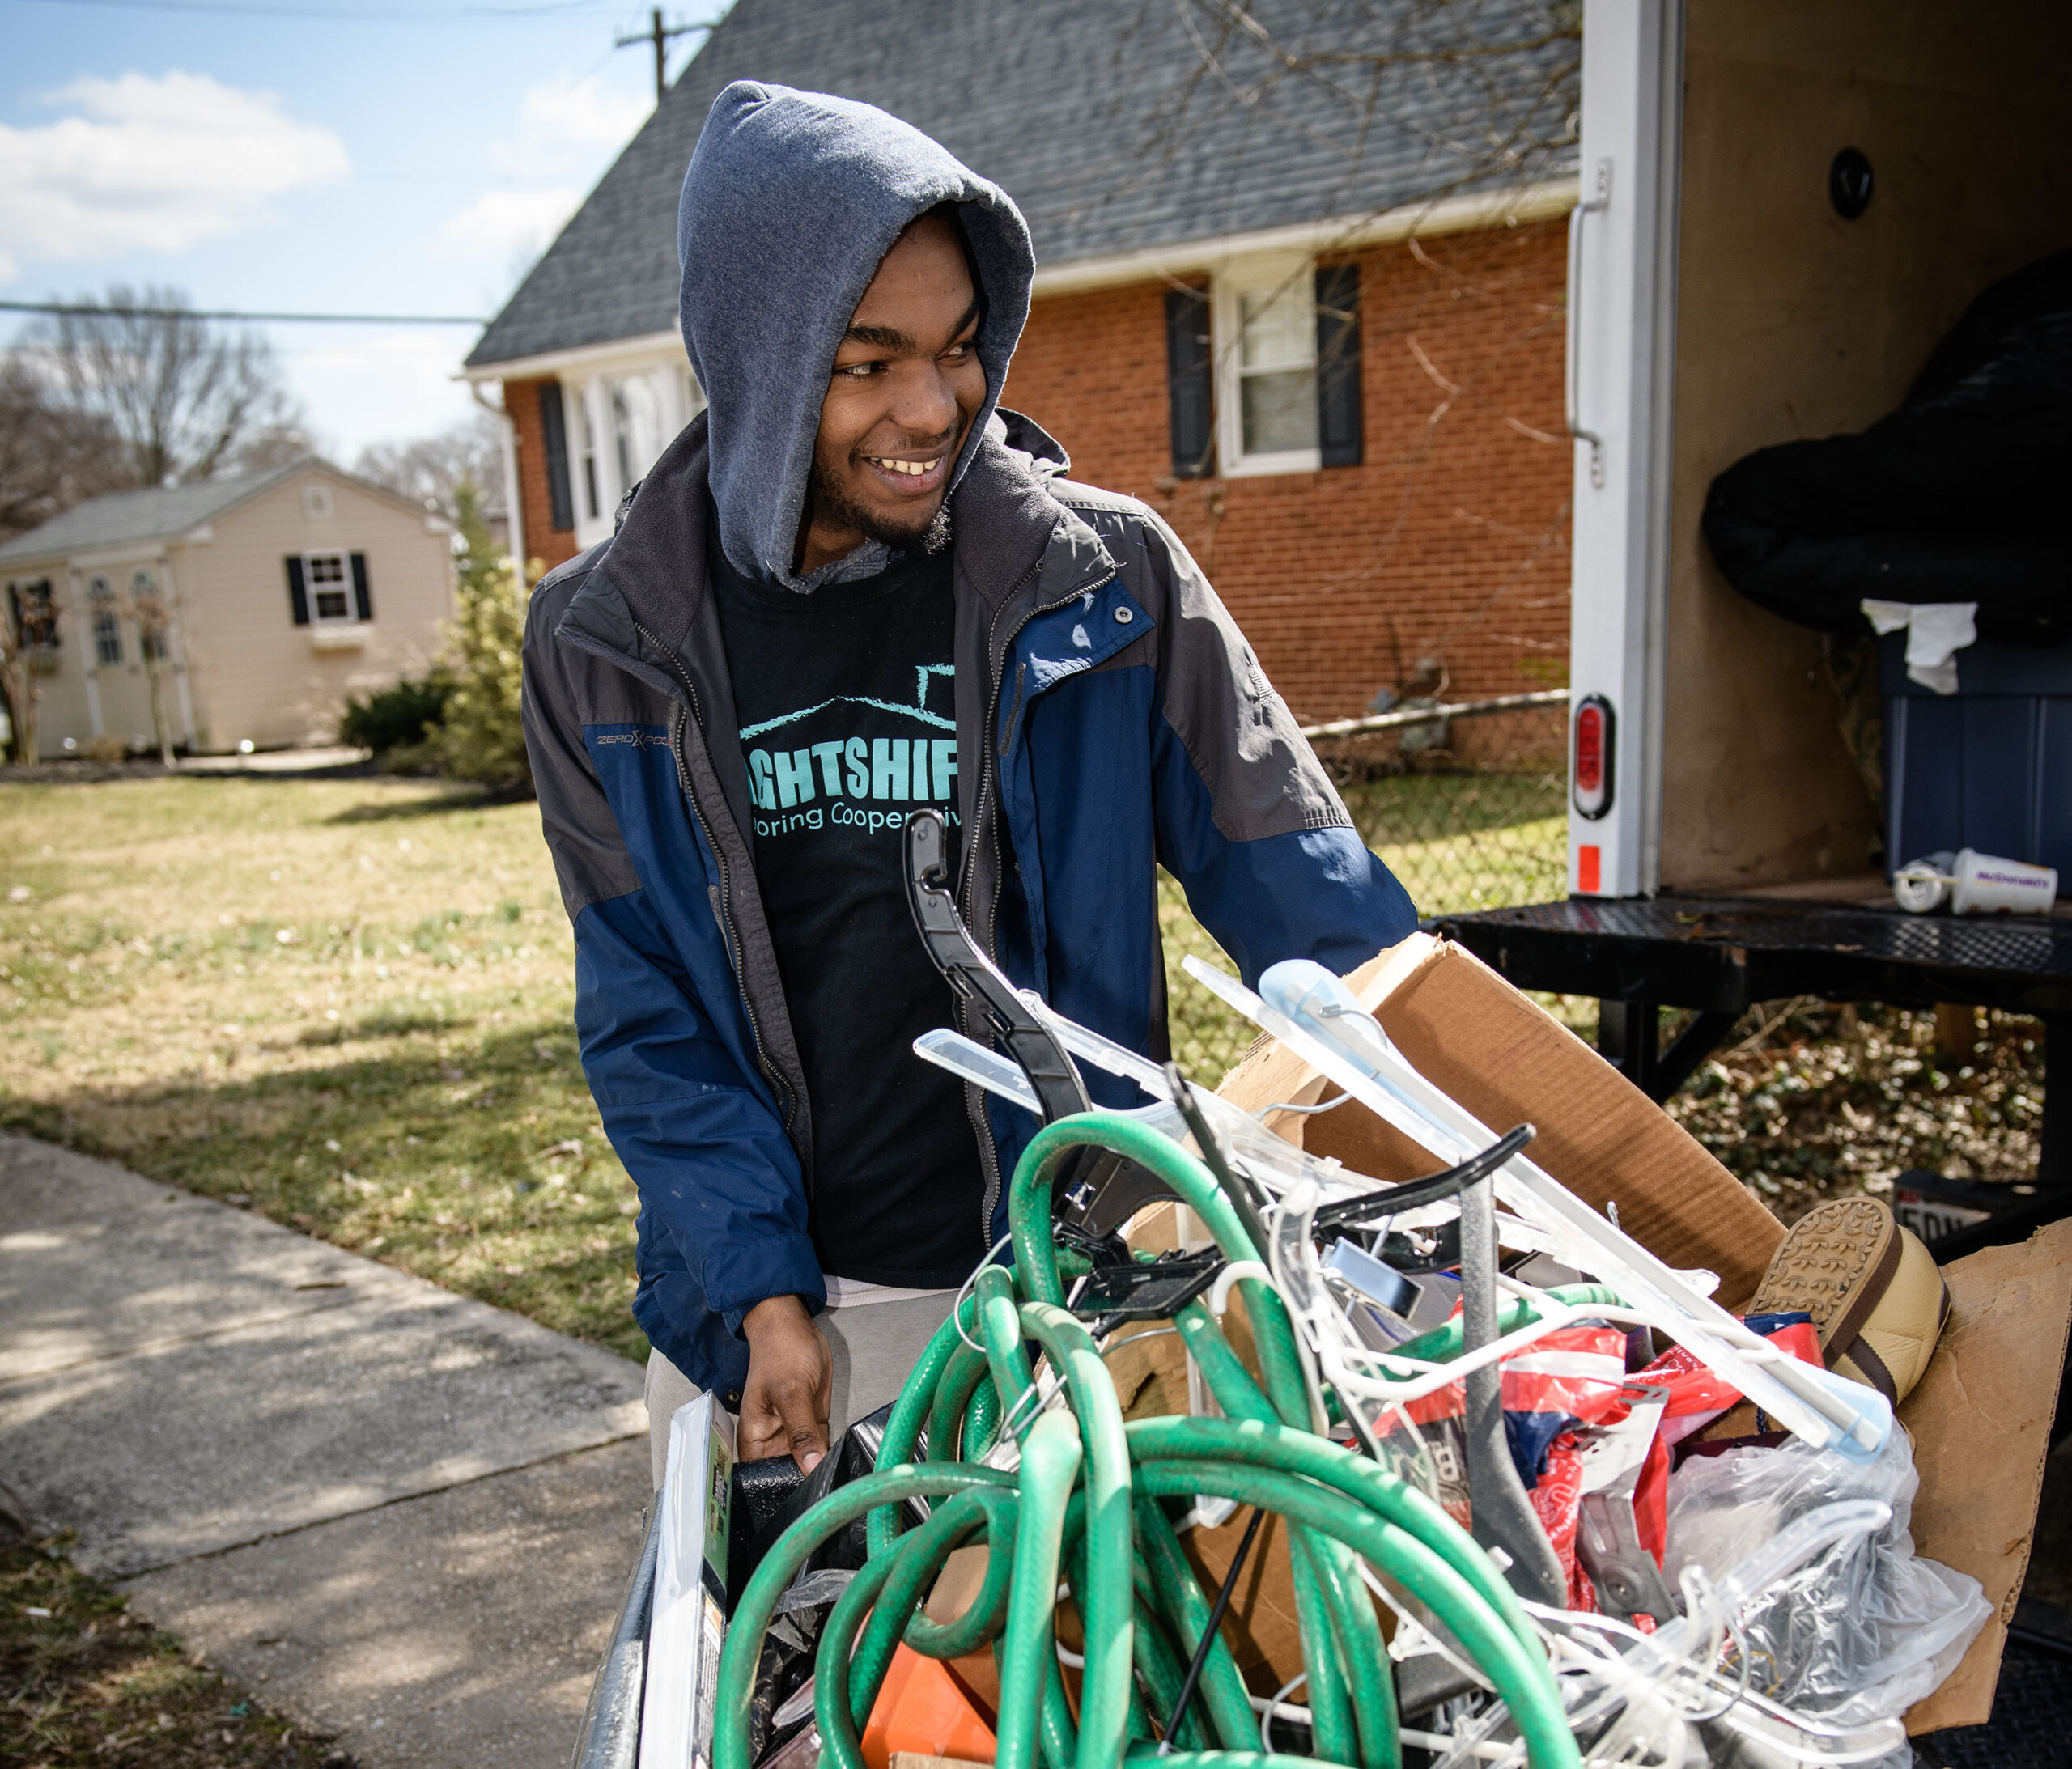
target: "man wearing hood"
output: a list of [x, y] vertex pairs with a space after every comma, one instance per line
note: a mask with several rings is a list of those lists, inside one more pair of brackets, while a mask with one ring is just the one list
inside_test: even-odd
[[[546, 831], [576, 938], [578, 1033], [605, 1129], [641, 1193], [634, 1313], [652, 1343], [648, 1385], [659, 1485], [669, 1415], [702, 1389], [737, 1412], [742, 1458], [790, 1453], [809, 1469], [838, 1426], [890, 1399], [962, 1282], [1005, 1232], [1004, 1179], [1034, 1127], [1027, 1114], [964, 1088], [911, 1054], [919, 1033], [966, 1021], [915, 932], [901, 878], [905, 818], [923, 805], [945, 814], [957, 899], [975, 936], [1015, 982], [1118, 1042], [1162, 1055], [1166, 1036], [1155, 869], [1164, 865], [1247, 979], [1289, 957], [1348, 970], [1415, 927], [1408, 897], [1369, 851], [1216, 596], [1170, 528], [1136, 501], [1070, 481], [1059, 446], [998, 401], [1028, 307], [1034, 264], [1025, 224], [1008, 197], [911, 127], [864, 104], [739, 82], [717, 98], [686, 175], [679, 217], [681, 329], [709, 408], [668, 448], [627, 503], [614, 538], [552, 572], [533, 592], [524, 650], [526, 729]], [[1089, 1075], [1095, 1099], [1135, 1103], [1130, 1086]]]

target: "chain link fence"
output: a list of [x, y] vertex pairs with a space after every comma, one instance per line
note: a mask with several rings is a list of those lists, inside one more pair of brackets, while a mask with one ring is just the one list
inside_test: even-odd
[[1335, 782], [1364, 839], [1403, 883], [1424, 918], [1546, 900], [1566, 891], [1565, 760], [1566, 691], [1553, 690], [1450, 706], [1412, 706], [1372, 718], [1305, 728]]
[[[1552, 690], [1462, 704], [1404, 706], [1385, 715], [1304, 728], [1368, 846], [1386, 863], [1425, 917], [1555, 899], [1567, 893], [1565, 792], [1566, 690]], [[1190, 952], [1228, 969], [1228, 961], [1190, 914], [1176, 883], [1162, 879], [1161, 906], [1174, 1054], [1191, 1076], [1212, 1084], [1250, 1044], [1253, 1029], [1181, 971], [1179, 961]]]

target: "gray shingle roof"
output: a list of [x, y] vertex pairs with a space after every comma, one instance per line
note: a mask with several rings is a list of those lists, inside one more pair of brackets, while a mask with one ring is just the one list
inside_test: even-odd
[[[1028, 217], [1042, 265], [1366, 212], [1573, 170], [1566, 125], [1576, 104], [1579, 46], [1567, 0], [1257, 0], [1244, 9], [1212, 0], [740, 0], [467, 357], [473, 367], [674, 329], [677, 322], [676, 206], [681, 176], [713, 97], [733, 79], [758, 78], [868, 100], [914, 123], [1013, 194]], [[1248, 32], [1244, 19], [1264, 21], [1270, 45]]]
[[40, 559], [91, 549], [177, 536], [314, 463], [305, 460], [261, 473], [241, 475], [173, 486], [111, 493], [86, 501], [0, 547], [0, 564], [25, 559]]

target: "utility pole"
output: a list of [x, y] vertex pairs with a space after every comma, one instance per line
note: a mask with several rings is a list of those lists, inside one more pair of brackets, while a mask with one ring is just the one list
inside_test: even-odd
[[659, 6], [652, 10], [652, 27], [648, 32], [615, 38], [614, 48], [632, 46], [644, 42], [652, 42], [654, 55], [656, 98], [658, 107], [666, 91], [666, 57], [668, 44], [677, 36], [710, 31], [710, 24], [685, 24], [672, 27], [665, 26], [662, 10]]

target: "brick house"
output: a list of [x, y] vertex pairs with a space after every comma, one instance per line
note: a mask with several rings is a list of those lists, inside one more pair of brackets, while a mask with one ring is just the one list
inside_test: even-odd
[[[1571, 128], [1578, 42], [1556, 0], [1409, 0], [1133, 7], [1105, 0], [966, 0], [953, 7], [886, 9], [864, 0], [739, 0], [466, 358], [469, 379], [500, 382], [515, 456], [516, 546], [549, 567], [607, 536], [622, 494], [703, 403], [676, 331], [675, 210], [681, 176], [713, 96], [734, 78], [757, 78], [869, 100], [917, 125], [1014, 195], [1030, 221], [1038, 263], [1032, 313], [1004, 396], [1065, 444], [1076, 477], [1138, 495], [1164, 514], [1203, 562], [1299, 717], [1352, 716], [1413, 686], [1477, 696], [1566, 682], [1570, 462], [1563, 405], [1566, 216], [1576, 201]], [[1263, 22], [1267, 39], [1232, 27], [1233, 18]]]

